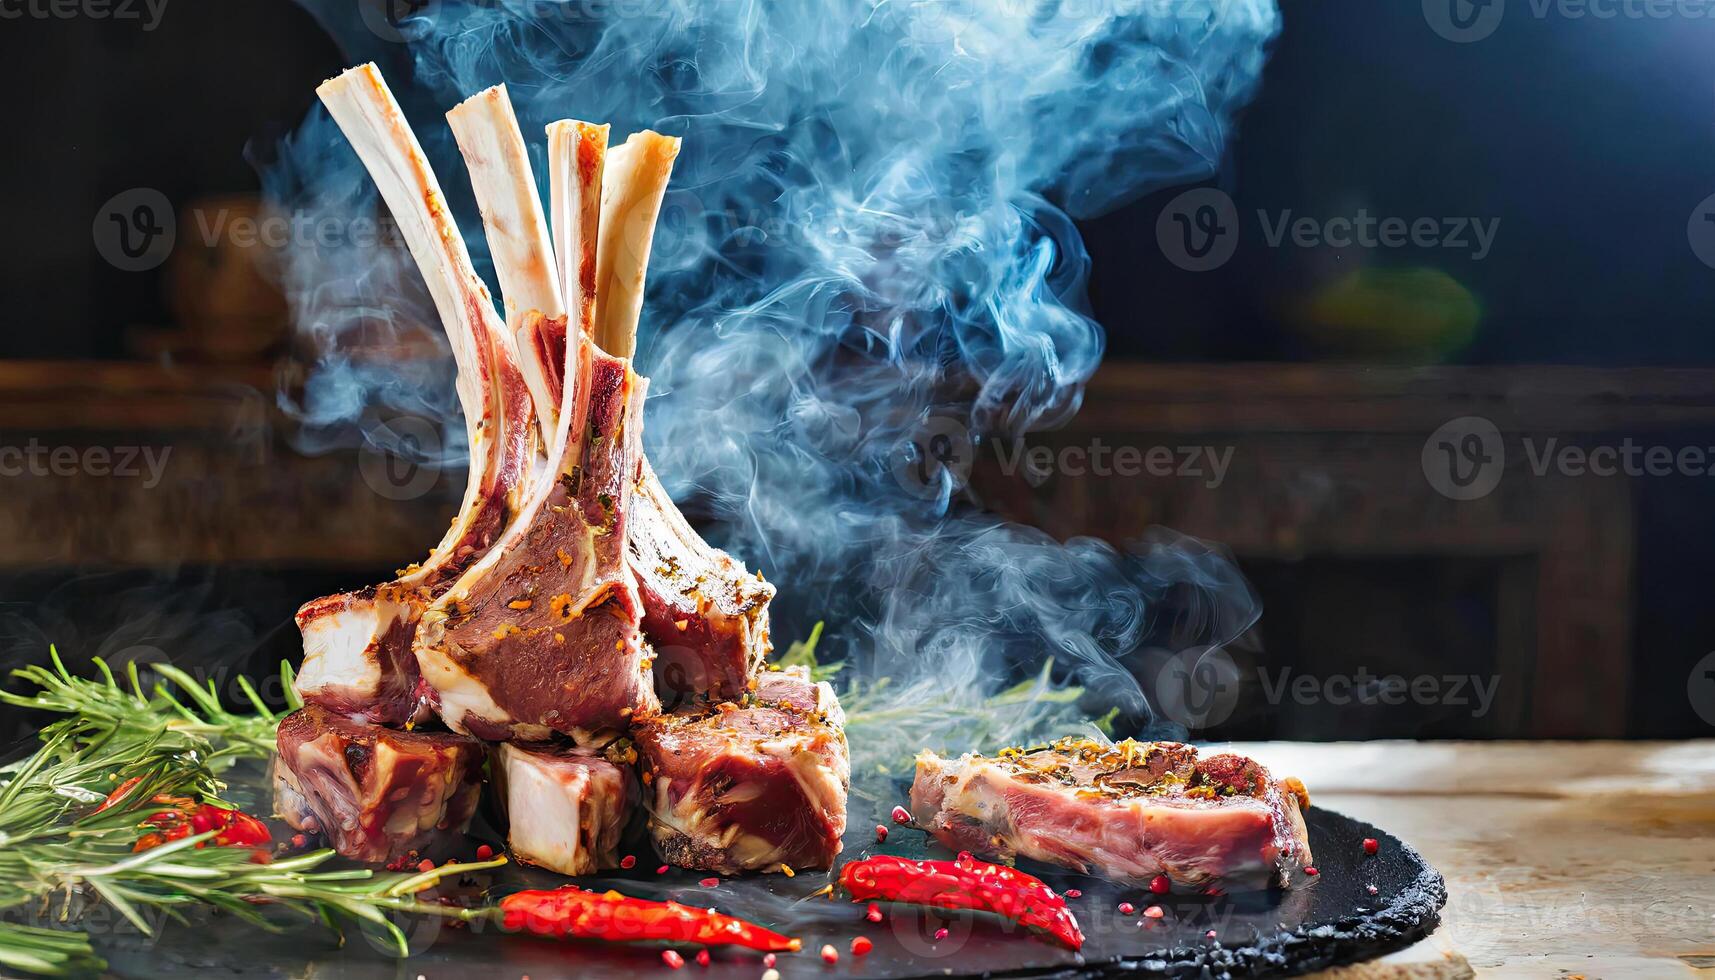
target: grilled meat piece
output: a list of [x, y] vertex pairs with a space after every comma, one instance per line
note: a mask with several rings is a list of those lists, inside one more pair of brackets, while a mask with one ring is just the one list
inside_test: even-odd
[[840, 852], [850, 774], [847, 746], [838, 705], [828, 684], [811, 684], [806, 673], [791, 671], [763, 675], [752, 703], [742, 706], [731, 703], [649, 719], [633, 729], [642, 766], [651, 835], [660, 856], [670, 864], [722, 873], [830, 867]]
[[1045, 747], [1003, 750], [995, 759], [969, 753], [956, 761], [925, 752], [919, 756], [910, 799], [914, 820], [948, 847], [1000, 860], [1024, 857], [1122, 881], [1146, 883], [1163, 874], [1178, 888], [1201, 888], [1217, 883], [1230, 890], [1260, 889], [1272, 884], [1289, 885], [1288, 869], [1312, 861], [1302, 812], [1310, 801], [1297, 779], [1276, 780], [1256, 761], [1229, 753], [1200, 758], [1195, 747], [1170, 742], [1105, 744], [1071, 737]]
[[[645, 461], [634, 495], [628, 554], [642, 602], [644, 636], [656, 651], [655, 675], [657, 694], [669, 709], [741, 698], [770, 650], [766, 608], [775, 590], [729, 555], [709, 545], [691, 527]], [[653, 232], [681, 141], [646, 130], [632, 135], [609, 153], [602, 185], [597, 247], [588, 249], [590, 218], [574, 219], [579, 210], [554, 204], [555, 241], [584, 243], [584, 250], [559, 249], [563, 282], [588, 281], [590, 293], [600, 295], [593, 335], [603, 351], [616, 356], [633, 357]], [[555, 176], [578, 173], [572, 147], [554, 143], [555, 127], [550, 127], [550, 165]], [[556, 197], [571, 202], [575, 195], [556, 190]]]
[[444, 833], [463, 833], [479, 801], [483, 746], [475, 740], [447, 733], [393, 730], [353, 720], [313, 704], [283, 718], [277, 735], [276, 811], [295, 830], [325, 834], [332, 847], [347, 858], [384, 863], [430, 846]]
[[657, 694], [667, 709], [712, 702], [731, 701], [742, 698], [770, 651], [768, 605], [775, 593], [774, 587], [726, 553], [709, 545], [692, 529], [645, 462], [643, 476], [636, 489], [629, 552], [643, 606], [642, 630], [656, 652], [655, 679]]
[[573, 339], [580, 369], [567, 375], [567, 407], [559, 422], [576, 440], [560, 438], [553, 479], [543, 481], [503, 541], [425, 612], [413, 648], [433, 705], [450, 728], [488, 740], [543, 741], [556, 731], [587, 742], [605, 733], [626, 731], [632, 718], [658, 711], [648, 654], [639, 627], [639, 601], [624, 555], [631, 491], [640, 457], [641, 409], [647, 382], [632, 373], [627, 362], [595, 351], [586, 336]]
[[[498, 543], [425, 613], [413, 645], [431, 702], [451, 728], [487, 739], [541, 741], [558, 732], [586, 742], [627, 730], [633, 716], [658, 710], [649, 653], [639, 626], [641, 603], [626, 559], [632, 492], [642, 467], [641, 414], [647, 382], [632, 372], [629, 362], [595, 349], [593, 275], [570, 257], [589, 253], [597, 235], [608, 130], [567, 120], [552, 126], [550, 173], [556, 238], [568, 246], [556, 264], [524, 142], [503, 88], [473, 96], [449, 114], [466, 157], [490, 239], [507, 243], [494, 253], [516, 336], [530, 353], [543, 453], [518, 512]], [[568, 323], [545, 342], [541, 318]]]
[[620, 839], [638, 800], [636, 777], [630, 768], [611, 762], [597, 749], [544, 746], [538, 747], [504, 744], [495, 748], [491, 770], [497, 795], [509, 824], [508, 845], [516, 859], [567, 875], [583, 875], [618, 867]]
[[426, 281], [448, 335], [457, 370], [457, 387], [470, 441], [470, 470], [465, 498], [447, 533], [426, 559], [387, 584], [312, 600], [296, 613], [306, 653], [295, 685], [303, 700], [380, 723], [399, 724], [423, 715], [418, 700], [417, 666], [409, 648], [421, 612], [496, 542], [517, 504], [526, 473], [533, 420], [531, 398], [509, 333], [496, 315], [488, 290], [476, 272], [435, 176], [396, 102], [372, 64], [351, 69], [321, 86], [317, 91], [373, 177]]

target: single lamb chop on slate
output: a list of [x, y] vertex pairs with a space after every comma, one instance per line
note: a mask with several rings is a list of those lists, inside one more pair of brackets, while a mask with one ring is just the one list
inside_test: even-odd
[[[557, 372], [560, 402], [537, 413], [546, 421], [545, 453], [514, 519], [495, 546], [424, 612], [413, 646], [430, 702], [450, 728], [488, 740], [544, 741], [557, 732], [588, 742], [626, 731], [633, 717], [658, 710], [648, 651], [639, 627], [640, 601], [625, 558], [632, 490], [641, 464], [642, 409], [647, 382], [632, 372], [629, 362], [594, 349], [587, 323], [566, 331], [566, 362], [559, 371], [539, 371], [541, 387], [550, 390]], [[534, 193], [518, 193], [518, 186], [535, 187], [523, 141], [507, 102], [478, 96], [454, 110], [455, 124], [490, 237], [524, 234], [533, 241], [547, 242], [542, 211]], [[529, 310], [550, 320], [591, 309], [579, 280], [571, 280], [569, 296], [536, 264], [525, 270], [497, 249], [501, 279], [527, 282], [534, 301], [556, 308]], [[600, 165], [571, 175], [570, 193], [581, 201], [599, 194]], [[605, 143], [606, 129], [587, 125], [576, 131], [598, 160]], [[573, 237], [590, 240], [596, 229], [581, 226]], [[567, 208], [582, 216], [594, 209]]]
[[496, 797], [505, 816], [509, 849], [518, 860], [567, 875], [590, 874], [620, 866], [620, 840], [638, 801], [637, 779], [629, 763], [622, 765], [606, 758], [600, 749], [503, 744], [494, 749], [490, 767]]
[[392, 582], [312, 600], [296, 613], [306, 651], [296, 687], [305, 701], [384, 724], [401, 724], [420, 715], [417, 666], [410, 645], [422, 611], [495, 543], [516, 507], [529, 462], [532, 403], [510, 334], [496, 317], [489, 293], [475, 271], [437, 180], [402, 113], [373, 64], [353, 68], [323, 84], [317, 91], [377, 184], [425, 280], [446, 329], [457, 368], [457, 388], [470, 441], [470, 472], [464, 500], [447, 533], [423, 563], [410, 567]]
[[479, 801], [484, 747], [475, 740], [446, 733], [393, 730], [348, 718], [316, 705], [309, 705], [283, 718], [278, 731], [279, 754], [276, 766], [276, 812], [295, 830], [325, 834], [337, 853], [356, 860], [383, 863], [429, 847], [445, 834], [463, 833]]
[[1117, 880], [1145, 884], [1162, 875], [1177, 889], [1198, 889], [1218, 884], [1228, 890], [1251, 890], [1290, 883], [1289, 869], [1310, 864], [1311, 854], [1303, 814], [1310, 801], [1297, 779], [1276, 780], [1256, 761], [1229, 753], [1200, 758], [1195, 747], [1171, 742], [1103, 744], [1089, 739], [1067, 738], [1048, 746], [1004, 750], [994, 759], [970, 753], [954, 761], [926, 752], [919, 756], [910, 799], [914, 821], [950, 848], [1004, 861], [1020, 856]]
[[660, 856], [671, 864], [721, 873], [831, 867], [840, 852], [850, 775], [848, 749], [838, 706], [828, 684], [813, 684], [804, 671], [763, 673], [753, 705], [727, 704], [654, 718], [636, 726], [633, 737], [641, 760], [650, 831]]

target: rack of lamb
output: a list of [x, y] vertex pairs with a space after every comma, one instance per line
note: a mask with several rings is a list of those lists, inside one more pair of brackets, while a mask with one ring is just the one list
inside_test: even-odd
[[[697, 535], [643, 457], [646, 381], [632, 366], [650, 241], [680, 141], [647, 130], [610, 149], [607, 126], [563, 119], [548, 126], [549, 207], [544, 213], [524, 138], [503, 85], [481, 92], [447, 113], [482, 214], [505, 315], [474, 269], [439, 184], [397, 104], [374, 66], [364, 64], [322, 84], [318, 93], [366, 165], [426, 281], [449, 336], [470, 443], [470, 483], [452, 527], [426, 559], [387, 583], [311, 601], [297, 614], [306, 652], [297, 687], [307, 706], [281, 726], [277, 807], [299, 829], [326, 831], [340, 853], [367, 860], [393, 859], [429, 845], [433, 833], [461, 831], [471, 816], [468, 791], [486, 750], [516, 857], [569, 875], [612, 867], [620, 835], [635, 812], [648, 821], [665, 861], [727, 872], [830, 866], [839, 849], [849, 777], [845, 738], [832, 692], [768, 670], [770, 584]], [[781, 750], [782, 728], [795, 729], [788, 766], [816, 792], [776, 793], [774, 812], [755, 816], [754, 838], [776, 843], [746, 857], [685, 845], [672, 813], [640, 791], [628, 739], [654, 739], [642, 776], [677, 786], [658, 732], [693, 732], [709, 718], [757, 718], [772, 711], [781, 724], [740, 724], [721, 734], [727, 756], [765, 760]], [[354, 762], [352, 747], [422, 764], [394, 766], [382, 777]], [[411, 798], [410, 820], [390, 818], [389, 797]], [[431, 794], [410, 773], [434, 778], [457, 790]], [[786, 842], [774, 828], [781, 822], [809, 830]], [[754, 770], [785, 789], [778, 764]], [[805, 696], [821, 710], [799, 711]]]

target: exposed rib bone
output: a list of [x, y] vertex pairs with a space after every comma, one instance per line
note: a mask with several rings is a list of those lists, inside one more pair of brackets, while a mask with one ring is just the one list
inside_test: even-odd
[[544, 452], [551, 439], [558, 411], [557, 395], [539, 357], [531, 356], [544, 320], [565, 319], [566, 308], [526, 146], [504, 84], [481, 91], [446, 114], [467, 166], [499, 282], [507, 323], [536, 410]]
[[[610, 126], [563, 119], [548, 126], [551, 230], [561, 292], [581, 334], [593, 337], [597, 315], [596, 262], [602, 191]], [[552, 399], [557, 406], [565, 360], [567, 323], [544, 321], [538, 336], [538, 352], [550, 377]]]
[[596, 288], [599, 298], [597, 344], [611, 355], [630, 358], [635, 350], [636, 329], [644, 297], [644, 281], [655, 226], [681, 140], [645, 130], [628, 138], [626, 143], [609, 151], [602, 197], [600, 239], [596, 262]]
[[461, 508], [444, 537], [421, 565], [411, 567], [394, 582], [307, 602], [296, 617], [304, 638], [305, 660], [296, 685], [305, 700], [378, 722], [401, 723], [417, 712], [417, 672], [408, 647], [420, 610], [490, 548], [505, 526], [523, 478], [531, 407], [506, 333], [495, 313], [490, 295], [474, 268], [438, 183], [403, 114], [374, 65], [366, 63], [324, 83], [317, 91], [376, 182], [425, 280], [447, 332], [457, 368], [457, 387], [470, 441], [470, 475]]

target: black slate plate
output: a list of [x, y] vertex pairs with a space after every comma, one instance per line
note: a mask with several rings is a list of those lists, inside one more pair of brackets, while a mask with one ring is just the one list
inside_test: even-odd
[[[1382, 831], [1338, 814], [1313, 808], [1307, 818], [1318, 874], [1283, 892], [1164, 897], [1042, 867], [1027, 867], [1058, 889], [1082, 891], [1072, 903], [1088, 940], [1081, 954], [1066, 951], [991, 917], [890, 908], [882, 924], [866, 923], [863, 905], [808, 896], [828, 882], [826, 873], [729, 880], [707, 889], [692, 872], [659, 873], [645, 846], [636, 848], [638, 867], [619, 876], [585, 879], [585, 888], [616, 887], [635, 896], [676, 899], [756, 920], [803, 938], [804, 952], [778, 957], [782, 977], [851, 977], [1005, 976], [1066, 978], [1135, 975], [1242, 977], [1291, 975], [1374, 957], [1406, 946], [1433, 931], [1446, 896], [1442, 878], [1413, 849]], [[124, 977], [272, 977], [373, 978], [529, 977], [534, 980], [631, 978], [641, 973], [668, 975], [659, 947], [617, 947], [594, 943], [558, 943], [502, 934], [494, 926], [456, 929], [432, 920], [407, 923], [415, 955], [402, 962], [380, 954], [378, 941], [354, 928], [342, 950], [328, 933], [308, 926], [275, 936], [218, 918], [191, 928], [169, 926], [157, 941], [119, 935], [102, 940], [114, 975]], [[856, 799], [846, 859], [881, 852], [912, 856], [947, 856], [916, 831], [894, 827], [886, 844], [875, 843], [876, 816]], [[708, 969], [687, 961], [686, 976], [756, 980], [764, 968], [755, 954], [719, 950]], [[556, 887], [564, 878], [511, 867], [492, 881], [496, 894], [527, 887]], [[850, 942], [858, 935], [870, 936], [875, 948], [861, 959], [850, 954]], [[825, 943], [839, 950], [839, 963], [829, 967], [816, 954]], [[1149, 904], [1162, 904], [1166, 916], [1146, 921], [1141, 913]], [[1364, 855], [1364, 837], [1380, 840], [1379, 855]], [[1118, 911], [1122, 901], [1136, 905], [1131, 915]]]

